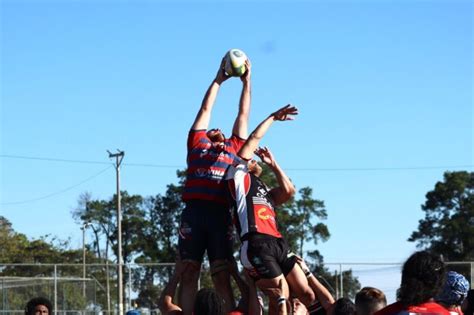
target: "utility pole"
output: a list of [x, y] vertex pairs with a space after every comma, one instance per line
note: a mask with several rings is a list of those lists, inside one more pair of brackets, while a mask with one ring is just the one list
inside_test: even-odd
[[121, 210], [120, 180], [120, 166], [124, 156], [124, 152], [117, 149], [117, 153], [111, 153], [110, 151], [106, 151], [109, 153], [109, 158], [115, 158], [116, 177], [117, 213], [117, 249], [118, 262], [117, 267], [118, 289], [118, 315], [123, 315], [123, 275], [122, 270], [123, 266], [122, 247], [122, 232], [121, 223], [122, 219]]
[[86, 297], [86, 256], [85, 237], [85, 232], [87, 227], [91, 225], [91, 223], [87, 222], [85, 223], [84, 223], [81, 229], [82, 231], [82, 236], [83, 262], [83, 280], [82, 278], [83, 286], [83, 296], [85, 301], [87, 302]]

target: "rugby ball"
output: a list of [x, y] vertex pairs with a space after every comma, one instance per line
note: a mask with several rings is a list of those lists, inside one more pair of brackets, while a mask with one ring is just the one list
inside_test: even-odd
[[239, 77], [243, 75], [246, 71], [246, 67], [245, 62], [247, 58], [246, 54], [240, 49], [232, 49], [227, 52], [225, 56], [224, 69], [227, 75], [232, 76]]

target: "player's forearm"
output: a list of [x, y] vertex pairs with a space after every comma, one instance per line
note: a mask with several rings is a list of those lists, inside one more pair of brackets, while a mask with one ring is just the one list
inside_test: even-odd
[[215, 80], [214, 80], [209, 87], [204, 97], [202, 102], [201, 109], [210, 110], [211, 110], [214, 104], [217, 97], [218, 92], [220, 88], [220, 83], [219, 83]]
[[280, 302], [279, 300], [278, 305], [277, 311], [278, 309], [278, 315], [287, 315], [287, 307], [286, 303], [287, 304], [286, 300], [282, 302]]
[[248, 117], [250, 111], [251, 95], [251, 86], [250, 82], [244, 82], [243, 85], [240, 98], [239, 105], [239, 114], [245, 115]]
[[240, 99], [239, 104], [239, 108], [238, 115], [234, 124], [233, 129], [233, 133], [243, 139], [246, 139], [248, 135], [248, 122], [250, 110], [251, 96], [251, 89], [249, 81], [248, 83], [244, 83], [242, 90]]
[[174, 306], [176, 306], [172, 301], [173, 297], [174, 297], [179, 280], [174, 274], [172, 277], [162, 292], [162, 293], [159, 300], [159, 307], [162, 312], [167, 312], [171, 310]]
[[273, 115], [271, 115], [260, 123], [255, 130], [251, 133], [249, 137], [240, 151], [239, 155], [245, 159], [251, 159], [255, 150], [258, 146], [260, 141], [268, 130], [269, 128], [275, 120]]
[[249, 314], [250, 315], [261, 315], [262, 311], [261, 306], [259, 302], [256, 288], [254, 283], [250, 283], [248, 287], [249, 297], [249, 301], [248, 299], [249, 305], [249, 310], [248, 308]]
[[328, 310], [333, 303], [334, 303], [334, 299], [330, 292], [320, 283], [314, 275], [310, 274], [307, 277], [310, 286], [317, 297], [317, 298], [323, 307], [324, 309]]
[[274, 173], [280, 187], [281, 191], [291, 197], [293, 195], [294, 195], [296, 190], [294, 185], [286, 174], [283, 170], [275, 160], [273, 160], [273, 164], [269, 165], [272, 170]]
[[210, 119], [213, 106], [217, 97], [218, 92], [220, 87], [220, 82], [219, 84], [215, 79], [211, 84], [207, 90], [202, 102], [201, 106], [194, 122], [192, 129], [207, 129]]

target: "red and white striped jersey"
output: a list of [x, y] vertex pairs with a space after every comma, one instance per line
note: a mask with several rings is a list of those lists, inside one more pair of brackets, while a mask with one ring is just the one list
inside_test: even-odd
[[241, 240], [244, 240], [248, 233], [258, 233], [270, 235], [279, 238], [283, 237], [278, 230], [274, 205], [267, 186], [257, 177], [249, 172], [247, 166], [244, 162], [239, 164], [230, 166], [226, 175], [227, 184], [234, 222]]

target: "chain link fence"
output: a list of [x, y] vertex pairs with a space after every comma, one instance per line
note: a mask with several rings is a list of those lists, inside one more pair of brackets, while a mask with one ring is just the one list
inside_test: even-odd
[[[56, 315], [107, 315], [117, 314], [117, 264], [0, 264], [0, 315], [19, 315], [24, 314], [24, 308], [27, 301], [34, 297], [41, 296], [51, 299]], [[160, 314], [157, 308], [158, 299], [174, 269], [174, 263], [150, 263], [148, 264], [128, 264], [123, 266], [124, 282], [124, 310], [137, 309], [144, 315], [155, 315]], [[337, 298], [345, 295], [347, 283], [345, 277], [349, 274], [357, 278], [362, 287], [371, 286], [379, 288], [386, 294], [389, 303], [396, 301], [396, 292], [400, 284], [401, 272], [401, 263], [325, 263], [325, 266], [335, 275], [330, 279], [321, 279]], [[474, 281], [474, 262], [448, 262], [448, 270], [454, 270], [463, 274], [470, 282], [472, 288]], [[205, 287], [211, 287], [212, 283], [208, 267], [204, 266], [201, 273], [200, 286]]]

